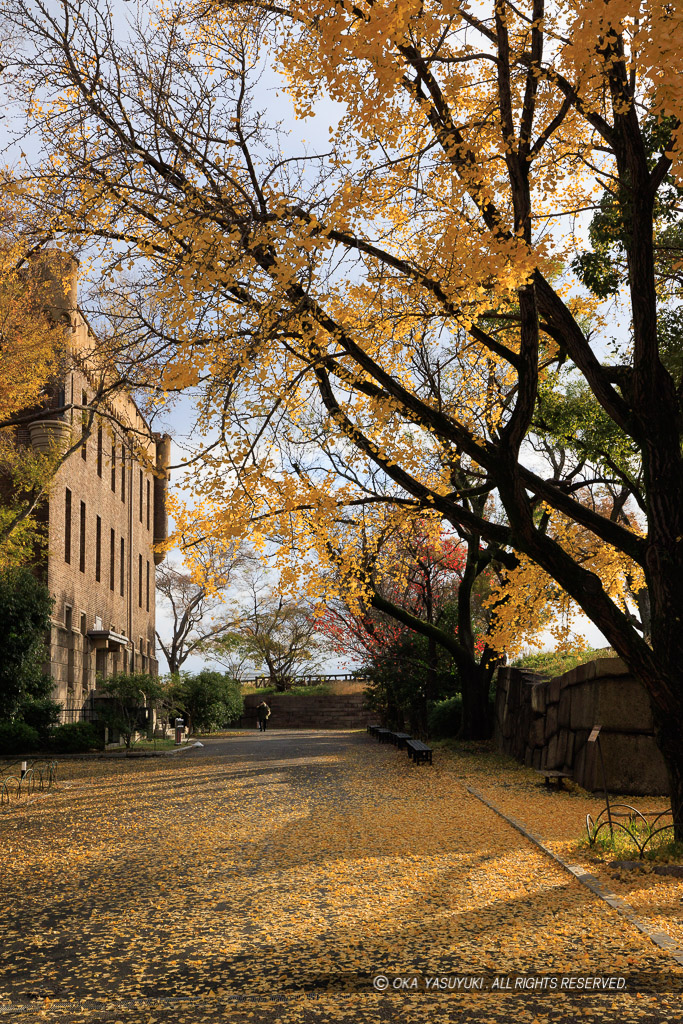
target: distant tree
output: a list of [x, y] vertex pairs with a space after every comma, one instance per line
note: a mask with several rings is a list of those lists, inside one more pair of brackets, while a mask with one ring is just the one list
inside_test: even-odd
[[202, 650], [206, 644], [224, 635], [233, 626], [230, 620], [216, 615], [224, 605], [228, 588], [236, 572], [244, 563], [246, 555], [243, 548], [237, 544], [233, 546], [207, 541], [192, 548], [190, 563], [181, 568], [169, 562], [162, 563], [157, 569], [156, 580], [157, 593], [161, 595], [164, 607], [170, 614], [170, 629], [163, 636], [156, 632], [157, 639], [167, 661], [170, 673], [176, 676], [189, 656]]
[[202, 645], [203, 651], [219, 661], [240, 657], [247, 660], [257, 672], [266, 670], [273, 685], [279, 690], [286, 690], [291, 684], [292, 677], [298, 673], [315, 671], [322, 657], [330, 648], [330, 642], [321, 630], [312, 608], [302, 602], [296, 603], [277, 593], [257, 558], [251, 557], [241, 576], [243, 597], [231, 604], [225, 630], [215, 639]]

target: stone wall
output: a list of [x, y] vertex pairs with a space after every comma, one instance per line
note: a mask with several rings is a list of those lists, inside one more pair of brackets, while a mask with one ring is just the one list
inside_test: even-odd
[[320, 695], [305, 696], [280, 694], [267, 695], [255, 694], [247, 695], [244, 700], [245, 706], [241, 723], [244, 728], [257, 728], [256, 707], [264, 698], [271, 709], [271, 716], [268, 722], [268, 728], [279, 729], [304, 728], [339, 729], [365, 728], [374, 718], [372, 713], [365, 708], [363, 693], [324, 696]]
[[551, 768], [568, 772], [579, 785], [589, 790], [603, 789], [597, 744], [586, 742], [593, 725], [601, 725], [600, 738], [608, 790], [615, 793], [664, 794], [669, 791], [664, 763], [654, 739], [651, 714], [647, 693], [639, 682], [631, 677], [623, 662], [615, 658], [604, 658], [586, 664], [551, 680], [535, 674], [509, 668], [499, 670], [496, 697], [494, 735], [497, 749], [535, 768]]

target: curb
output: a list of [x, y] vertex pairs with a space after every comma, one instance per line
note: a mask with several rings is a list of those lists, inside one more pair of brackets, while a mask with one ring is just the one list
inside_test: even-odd
[[656, 929], [640, 918], [631, 906], [615, 894], [606, 889], [596, 877], [578, 866], [565, 861], [545, 844], [540, 836], [529, 829], [516, 819], [509, 816], [473, 787], [465, 786], [468, 792], [483, 803], [533, 843], [590, 891], [604, 901], [645, 935], [656, 945], [672, 957], [679, 965], [683, 966], [683, 949], [678, 942], [666, 933]]

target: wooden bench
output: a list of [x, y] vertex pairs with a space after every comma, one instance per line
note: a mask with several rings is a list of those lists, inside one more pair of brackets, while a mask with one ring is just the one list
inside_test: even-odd
[[376, 736], [379, 742], [382, 743], [390, 742], [390, 739], [392, 734], [390, 730], [385, 728], [380, 728], [376, 730]]
[[409, 757], [413, 759], [417, 765], [423, 762], [432, 764], [432, 749], [427, 746], [419, 740], [407, 739], [406, 744]]
[[392, 735], [391, 740], [398, 749], [403, 749], [405, 746], [407, 741], [411, 738], [409, 734], [398, 732], [393, 732]]
[[380, 726], [376, 724], [369, 724], [367, 727], [367, 732], [372, 736], [376, 736], [378, 730], [379, 730]]
[[572, 775], [558, 770], [548, 769], [536, 769], [537, 773], [545, 778], [545, 783], [546, 787], [551, 788], [551, 780], [555, 780], [557, 788], [563, 788], [563, 779], [572, 779]]

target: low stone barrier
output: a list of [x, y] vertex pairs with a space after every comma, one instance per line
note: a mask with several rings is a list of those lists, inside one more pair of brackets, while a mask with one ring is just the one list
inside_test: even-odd
[[655, 795], [669, 792], [664, 760], [655, 743], [648, 696], [642, 685], [632, 677], [621, 659], [603, 658], [587, 663], [553, 679], [512, 668], [499, 669], [496, 696], [494, 735], [497, 749], [533, 767], [568, 771], [577, 783], [588, 790], [602, 789], [602, 777], [596, 744], [587, 744], [592, 726], [601, 725], [600, 739], [608, 788], [611, 792]]

